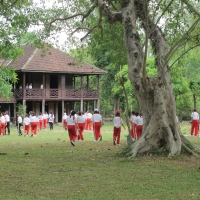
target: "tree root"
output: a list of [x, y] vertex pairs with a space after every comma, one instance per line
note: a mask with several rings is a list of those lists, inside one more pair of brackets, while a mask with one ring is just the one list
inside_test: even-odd
[[182, 142], [182, 148], [187, 152], [190, 154], [196, 156], [194, 157], [199, 157], [197, 154], [188, 147]]

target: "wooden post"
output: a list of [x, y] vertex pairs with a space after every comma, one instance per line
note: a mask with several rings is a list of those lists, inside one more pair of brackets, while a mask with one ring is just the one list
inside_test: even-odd
[[80, 86], [81, 92], [81, 98], [80, 107], [80, 111], [83, 111], [83, 76], [81, 76]]

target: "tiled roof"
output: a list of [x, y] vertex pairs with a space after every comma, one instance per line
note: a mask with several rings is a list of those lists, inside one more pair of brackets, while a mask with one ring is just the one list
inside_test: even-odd
[[72, 56], [68, 55], [57, 49], [49, 47], [47, 51], [45, 52], [45, 56], [41, 49], [34, 48], [30, 46], [21, 46], [24, 50], [24, 56], [19, 56], [18, 60], [10, 62], [8, 65], [11, 67], [15, 68], [17, 72], [39, 72], [54, 73], [58, 73], [81, 74], [89, 75], [96, 74], [104, 74], [107, 72], [87, 63], [78, 64], [74, 64], [74, 59]]

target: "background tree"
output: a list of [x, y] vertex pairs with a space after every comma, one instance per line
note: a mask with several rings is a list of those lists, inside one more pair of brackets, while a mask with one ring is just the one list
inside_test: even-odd
[[16, 75], [14, 70], [10, 68], [6, 67], [8, 60], [17, 59], [18, 56], [23, 54], [23, 52], [20, 48], [20, 42], [21, 38], [23, 35], [27, 30], [30, 24], [29, 18], [27, 16], [30, 4], [30, 1], [26, 0], [4, 0], [0, 1], [0, 18], [1, 16], [0, 25], [0, 61], [1, 59], [0, 66], [0, 97], [6, 98], [8, 101], [12, 94], [12, 84], [16, 83], [17, 79], [17, 75]]

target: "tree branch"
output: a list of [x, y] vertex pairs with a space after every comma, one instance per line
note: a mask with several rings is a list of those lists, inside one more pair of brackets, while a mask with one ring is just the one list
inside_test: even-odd
[[121, 23], [122, 19], [122, 15], [121, 11], [119, 12], [115, 12], [111, 10], [110, 10], [109, 6], [107, 6], [103, 0], [96, 0], [96, 3], [101, 10], [102, 10], [104, 14], [107, 18], [107, 21], [110, 23], [114, 23], [118, 21], [120, 21]]
[[101, 27], [102, 19], [102, 11], [103, 10], [99, 9], [99, 17], [98, 24], [94, 26], [89, 30], [85, 36], [81, 38], [81, 42], [82, 41], [96, 28]]
[[196, 45], [191, 47], [186, 51], [181, 54], [170, 66], [171, 67], [181, 58], [191, 50], [199, 46], [200, 46], [200, 43], [199, 43]]
[[188, 6], [188, 8], [200, 18], [200, 12], [196, 9], [195, 8], [191, 3], [190, 4], [188, 0], [181, 0], [182, 2]]
[[183, 41], [187, 39], [187, 37], [194, 29], [200, 20], [200, 18], [196, 20], [189, 29], [180, 39], [169, 51], [167, 55], [164, 57], [166, 58], [165, 61], [166, 59], [165, 63], [167, 63], [171, 57], [172, 57], [175, 51], [181, 46]]

